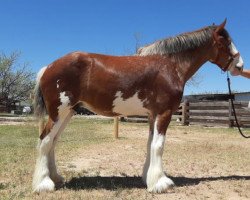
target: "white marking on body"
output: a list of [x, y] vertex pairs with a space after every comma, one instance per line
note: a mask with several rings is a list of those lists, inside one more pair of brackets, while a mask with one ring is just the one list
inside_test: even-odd
[[138, 92], [136, 93], [131, 97], [127, 99], [122, 98], [122, 94], [123, 95], [121, 91], [118, 91], [115, 96], [116, 96], [116, 98], [113, 102], [113, 112], [117, 113], [124, 116], [139, 115], [146, 116], [148, 112], [148, 111], [143, 105], [144, 101], [140, 100], [138, 96]]
[[157, 129], [157, 125], [158, 123], [157, 118], [154, 125], [154, 133], [151, 145], [150, 160], [150, 165], [147, 174], [147, 183], [148, 191], [151, 192], [157, 193], [161, 193], [165, 191], [169, 188], [173, 186], [174, 184], [172, 180], [165, 176], [163, 169], [162, 158], [164, 148], [165, 136], [165, 135], [159, 133]]
[[57, 83], [57, 88], [59, 88], [59, 82], [60, 80], [58, 78]]
[[70, 100], [68, 96], [66, 96], [66, 92], [61, 92], [59, 97], [61, 102], [61, 104], [58, 108], [59, 117], [60, 116], [64, 115], [63, 114], [63, 112], [70, 110], [70, 105], [69, 107], [70, 101]]

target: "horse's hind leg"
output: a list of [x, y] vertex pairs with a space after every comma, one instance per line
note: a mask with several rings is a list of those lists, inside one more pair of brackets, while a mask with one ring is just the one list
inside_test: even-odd
[[49, 118], [43, 133], [44, 135], [39, 142], [38, 147], [38, 157], [37, 161], [34, 175], [33, 180], [33, 188], [35, 192], [49, 191], [53, 191], [55, 188], [55, 183], [63, 181], [60, 175], [58, 175], [55, 163], [54, 150], [57, 138], [58, 138], [60, 134], [63, 130], [70, 119], [73, 113], [72, 109], [66, 108], [68, 109], [59, 110], [58, 119], [57, 121], [53, 122], [53, 120]]
[[58, 138], [59, 140], [60, 135], [63, 131], [65, 127], [71, 118], [74, 112], [72, 110], [69, 112], [64, 114], [66, 114], [64, 121], [58, 131], [58, 132], [55, 137], [53, 142], [52, 147], [49, 153], [49, 165], [50, 177], [56, 185], [58, 185], [62, 184], [64, 180], [63, 177], [58, 174], [55, 162], [55, 146], [57, 142]]

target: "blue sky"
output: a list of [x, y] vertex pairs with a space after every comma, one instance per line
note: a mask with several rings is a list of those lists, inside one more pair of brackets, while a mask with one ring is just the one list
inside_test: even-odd
[[[234, 41], [243, 58], [245, 64], [245, 68], [250, 68], [250, 0], [229, 0], [225, 1], [211, 0], [168, 0], [75, 0], [37, 0], [35, 1], [29, 0], [7, 1], [2, 1], [0, 7], [0, 52], [7, 54], [17, 50], [22, 52], [21, 61], [29, 62], [31, 70], [36, 72], [42, 67], [52, 62], [56, 59], [70, 52], [78, 50], [89, 52], [117, 55], [124, 55], [133, 53], [135, 48], [135, 34], [140, 35], [139, 40], [141, 45], [147, 44], [156, 40], [179, 34], [185, 32], [195, 30], [213, 23], [220, 24], [226, 17], [228, 21], [226, 27]], [[201, 82], [198, 87], [189, 86], [185, 88], [185, 94], [194, 94], [208, 92], [227, 92], [226, 75], [216, 66], [207, 62], [199, 71], [198, 75]], [[242, 92], [250, 91], [250, 80], [239, 77], [232, 77], [232, 89]]]

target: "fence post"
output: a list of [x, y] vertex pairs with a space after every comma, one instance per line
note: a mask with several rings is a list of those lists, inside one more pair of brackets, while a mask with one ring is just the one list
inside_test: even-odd
[[114, 117], [114, 133], [115, 139], [118, 139], [118, 135], [119, 133], [118, 134], [119, 130], [119, 119], [118, 121], [119, 118], [118, 117]]
[[228, 125], [229, 127], [233, 127], [234, 123], [234, 121], [231, 117], [235, 116], [234, 115], [234, 113], [232, 111], [232, 103], [230, 99], [229, 100], [229, 107], [228, 105], [229, 113], [229, 118]]
[[188, 125], [189, 124], [188, 117], [189, 119], [188, 108], [189, 102], [186, 100], [182, 103], [182, 125]]

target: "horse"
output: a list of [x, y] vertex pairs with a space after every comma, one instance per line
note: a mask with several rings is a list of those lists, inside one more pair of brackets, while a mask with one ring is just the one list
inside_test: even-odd
[[[183, 33], [176, 36], [160, 40], [139, 49], [135, 55], [127, 56], [115, 56], [81, 52], [72, 52], [58, 59], [38, 72], [34, 94], [34, 114], [39, 118], [39, 132], [38, 155], [33, 180], [33, 190], [38, 193], [46, 191], [53, 191], [57, 185], [63, 184], [64, 179], [59, 174], [55, 162], [55, 156], [54, 152], [56, 143], [60, 135], [79, 105], [98, 114], [106, 116], [131, 116], [135, 115], [148, 116], [149, 122], [149, 133], [147, 145], [147, 154], [142, 172], [142, 178], [149, 192], [156, 193], [162, 193], [174, 186], [174, 182], [164, 173], [162, 159], [166, 134], [172, 115], [178, 107], [182, 98], [185, 84], [203, 64], [209, 61], [224, 71], [236, 72], [243, 69], [243, 61], [228, 32], [225, 28], [226, 20], [219, 25], [207, 26], [195, 31]], [[44, 115], [48, 113], [48, 118], [45, 124]]]

